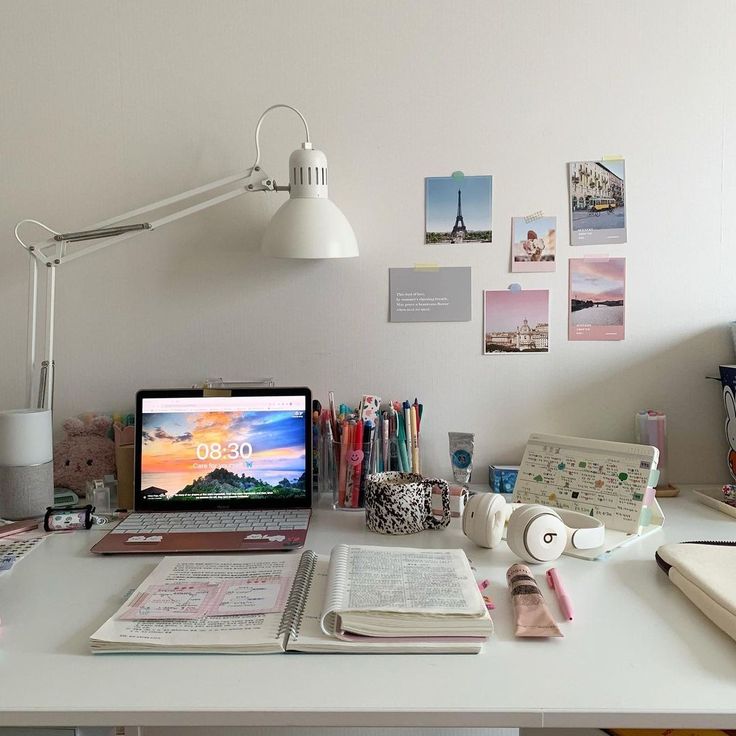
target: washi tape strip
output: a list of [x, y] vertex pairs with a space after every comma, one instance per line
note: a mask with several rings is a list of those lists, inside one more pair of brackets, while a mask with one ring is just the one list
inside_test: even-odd
[[415, 263], [414, 268], [415, 271], [438, 271], [440, 268], [439, 264], [433, 263]]
[[544, 214], [542, 210], [537, 211], [529, 214], [524, 217], [525, 223], [529, 223], [544, 217]]
[[376, 422], [380, 407], [381, 399], [378, 397], [371, 395], [363, 395], [361, 401], [359, 411], [359, 415], [362, 420], [368, 420]]

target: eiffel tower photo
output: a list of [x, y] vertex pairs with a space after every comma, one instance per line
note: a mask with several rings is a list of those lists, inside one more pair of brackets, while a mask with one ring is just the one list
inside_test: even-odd
[[492, 176], [457, 176], [453, 175], [449, 177], [426, 177], [425, 182], [425, 243], [430, 245], [451, 244], [490, 243], [492, 239]]
[[462, 190], [458, 189], [458, 203], [455, 223], [451, 233], [450, 241], [454, 244], [463, 242], [467, 233], [467, 229], [464, 223], [462, 214], [461, 191]]

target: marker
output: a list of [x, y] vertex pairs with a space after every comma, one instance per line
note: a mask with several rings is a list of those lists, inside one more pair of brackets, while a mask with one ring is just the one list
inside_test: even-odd
[[410, 411], [411, 447], [412, 453], [412, 471], [416, 473], [420, 473], [418, 437], [417, 426], [417, 417], [416, 406], [411, 406]]
[[573, 620], [573, 609], [571, 600], [566, 591], [555, 568], [551, 568], [546, 571], [546, 577], [550, 588], [552, 588], [557, 598], [562, 615], [568, 620]]
[[408, 462], [407, 467], [407, 472], [417, 472], [414, 465], [412, 446], [411, 412], [409, 402], [406, 399], [403, 403], [403, 410], [404, 422], [405, 438]]
[[361, 483], [363, 467], [363, 447], [364, 421], [358, 418], [353, 436], [354, 446], [354, 450], [361, 459], [356, 464], [352, 465], [352, 492], [350, 496], [350, 506], [357, 508], [359, 504], [359, 500], [361, 489]]
[[340, 447], [338, 485], [338, 507], [345, 507], [347, 477], [347, 452], [349, 440], [349, 425], [344, 421], [340, 435]]
[[333, 436], [337, 434], [337, 414], [335, 404], [335, 399], [333, 391], [329, 391], [328, 396], [330, 419], [332, 426]]

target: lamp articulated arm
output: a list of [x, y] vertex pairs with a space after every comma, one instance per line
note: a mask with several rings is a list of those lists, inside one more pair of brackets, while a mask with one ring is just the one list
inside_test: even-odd
[[[22, 247], [42, 265], [52, 268], [136, 236], [146, 231], [151, 231], [195, 213], [250, 192], [265, 191], [288, 191], [289, 187], [280, 187], [258, 165], [250, 170], [219, 180], [95, 224], [78, 232], [60, 233], [35, 220], [23, 220], [16, 225], [15, 236]], [[118, 224], [164, 208], [232, 184], [237, 185], [228, 191], [157, 219], [133, 224]], [[27, 224], [34, 224], [46, 230], [51, 236], [42, 241], [28, 244], [21, 239], [19, 229]], [[67, 248], [67, 244], [93, 241], [93, 243], [70, 252]]]
[[[39, 311], [38, 266], [47, 268], [45, 356], [41, 366], [41, 376], [36, 405], [40, 408], [53, 408], [53, 357], [55, 286], [56, 268], [68, 262], [222, 203], [246, 193], [268, 191], [290, 191], [291, 200], [281, 207], [272, 221], [277, 231], [263, 238], [270, 255], [295, 258], [324, 258], [357, 256], [358, 252], [354, 234], [344, 216], [327, 198], [327, 163], [324, 154], [312, 148], [306, 118], [295, 108], [281, 103], [267, 108], [259, 119], [255, 129], [256, 160], [250, 169], [125, 213], [75, 232], [58, 232], [36, 220], [23, 220], [15, 226], [16, 241], [30, 254], [27, 404], [33, 406], [32, 387], [36, 366], [37, 323]], [[266, 116], [276, 108], [286, 108], [296, 113], [303, 122], [306, 139], [299, 150], [293, 151], [289, 164], [289, 185], [281, 186], [262, 169], [259, 137], [262, 124]], [[216, 195], [155, 219], [140, 221], [141, 217], [221, 189], [226, 190]], [[27, 224], [35, 225], [48, 232], [48, 238], [29, 244], [21, 238], [20, 229]], [[303, 206], [307, 200], [320, 201], [319, 205]], [[300, 200], [296, 206], [286, 207], [295, 200]]]

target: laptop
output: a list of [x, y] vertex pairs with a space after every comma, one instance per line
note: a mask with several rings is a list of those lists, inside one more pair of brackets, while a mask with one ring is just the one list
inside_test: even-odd
[[102, 554], [268, 551], [300, 548], [304, 545], [311, 512], [312, 488], [311, 393], [308, 388], [277, 388], [144, 390], [137, 392], [134, 484], [135, 510], [92, 547], [91, 552]]

